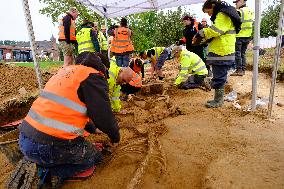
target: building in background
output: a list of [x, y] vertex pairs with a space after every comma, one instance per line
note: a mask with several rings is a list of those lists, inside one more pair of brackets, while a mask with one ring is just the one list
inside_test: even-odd
[[[30, 42], [16, 42], [16, 44], [14, 45], [0, 45], [0, 61], [15, 62], [29, 62], [33, 61], [32, 51], [31, 50], [30, 46]], [[37, 57], [38, 57], [40, 61], [47, 61], [45, 60], [54, 61], [58, 61], [59, 59], [59, 51], [56, 42], [56, 40], [53, 35], [50, 40], [50, 41], [45, 40], [43, 41], [36, 41], [37, 48], [36, 51]]]

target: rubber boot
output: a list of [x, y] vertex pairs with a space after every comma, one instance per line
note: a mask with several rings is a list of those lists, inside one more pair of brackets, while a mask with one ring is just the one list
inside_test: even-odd
[[207, 101], [206, 107], [210, 108], [214, 108], [221, 107], [224, 103], [224, 88], [220, 88], [222, 89], [215, 89], [215, 93], [214, 100], [210, 101]]

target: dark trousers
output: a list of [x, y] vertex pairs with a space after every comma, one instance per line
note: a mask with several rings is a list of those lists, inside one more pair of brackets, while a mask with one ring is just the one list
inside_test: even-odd
[[190, 89], [199, 88], [204, 82], [204, 78], [207, 76], [203, 75], [191, 75], [183, 84], [181, 87], [183, 89]]
[[246, 70], [246, 51], [249, 43], [251, 39], [249, 38], [236, 38], [235, 51], [236, 49], [235, 55], [236, 69], [239, 70]]
[[101, 54], [105, 56], [107, 59], [108, 57], [108, 51], [106, 50], [101, 50]]
[[123, 84], [125, 85], [121, 85], [121, 91], [127, 95], [132, 94], [134, 94], [138, 92], [141, 88], [139, 87], [135, 87], [129, 84]]
[[120, 67], [128, 67], [129, 65], [130, 57], [129, 59], [129, 54], [124, 54], [126, 55], [115, 55], [117, 65]]
[[164, 49], [163, 51], [158, 58], [156, 66], [156, 69], [159, 70], [163, 67], [165, 62], [168, 58], [169, 54], [169, 50], [168, 49]]
[[31, 161], [42, 167], [49, 169], [51, 176], [58, 176], [64, 179], [73, 176], [77, 173], [84, 171], [98, 164], [102, 161], [102, 154], [98, 151], [96, 149], [94, 145], [84, 140], [74, 144], [63, 145], [57, 144], [44, 144], [36, 142], [32, 139], [27, 137], [22, 131], [19, 137], [19, 143], [20, 149], [24, 155], [26, 159]]
[[223, 88], [227, 80], [227, 75], [228, 71], [230, 68], [230, 66], [228, 65], [212, 65], [213, 78], [212, 79], [212, 84], [211, 84], [213, 89], [218, 89]]

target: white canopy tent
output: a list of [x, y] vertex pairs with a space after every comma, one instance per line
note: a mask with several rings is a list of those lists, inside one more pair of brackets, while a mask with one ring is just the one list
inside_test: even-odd
[[176, 7], [186, 5], [200, 3], [204, 2], [206, 0], [137, 0], [133, 1], [125, 0], [76, 0], [77, 2], [82, 4], [88, 7], [93, 10], [98, 14], [103, 17], [108, 18], [112, 18], [126, 16], [132, 14], [133, 14], [154, 10], [158, 10], [160, 9]]
[[[126, 16], [132, 14], [161, 9], [170, 8], [187, 5], [201, 3], [205, 2], [207, 0], [137, 0], [133, 1], [123, 0], [76, 0], [77, 2], [82, 4], [88, 7], [96, 12], [96, 13], [105, 18], [106, 24], [107, 27], [107, 19], [112, 18]], [[259, 51], [260, 29], [260, 8], [261, 0], [255, 2], [255, 13], [254, 48], [254, 55], [253, 62], [254, 62], [252, 86], [252, 110], [255, 110], [256, 106], [257, 86], [258, 69]], [[271, 116], [271, 112], [273, 100], [276, 77], [279, 63], [281, 34], [282, 34], [283, 18], [283, 8], [284, 0], [281, 0], [281, 8], [279, 26], [277, 40], [277, 45], [275, 57], [275, 63], [274, 68], [271, 88], [270, 95], [269, 111], [268, 116]], [[30, 39], [31, 47], [33, 54], [35, 69], [37, 74], [39, 86], [40, 90], [42, 87], [42, 82], [40, 73], [39, 69], [39, 65], [35, 57], [35, 41], [31, 18], [29, 9], [28, 0], [22, 0], [26, 19], [26, 22], [29, 34]]]

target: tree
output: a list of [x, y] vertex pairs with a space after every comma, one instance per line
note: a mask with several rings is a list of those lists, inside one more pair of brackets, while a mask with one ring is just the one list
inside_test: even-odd
[[93, 11], [89, 9], [83, 5], [79, 3], [78, 3], [74, 0], [67, 0], [63, 1], [55, 0], [39, 0], [40, 2], [45, 4], [47, 6], [41, 9], [40, 12], [40, 13], [52, 18], [52, 22], [57, 24], [59, 16], [64, 13], [68, 12], [69, 8], [72, 7], [76, 7], [80, 15], [76, 24], [79, 25], [85, 19], [93, 21], [97, 21], [101, 23], [102, 22], [102, 18], [97, 14]]
[[264, 11], [262, 14], [262, 16], [260, 28], [260, 33], [261, 37], [263, 37], [276, 36], [277, 34], [278, 25], [280, 9], [280, 4], [274, 5], [269, 5], [268, 6]]
[[[182, 33], [183, 27], [181, 20], [181, 18], [184, 12], [180, 7], [176, 10], [170, 10], [166, 12], [162, 11], [161, 12], [153, 11], [130, 15], [126, 17], [128, 20], [128, 24], [130, 28], [133, 32], [132, 40], [134, 44], [135, 50], [137, 52], [151, 48], [155, 46], [169, 46], [182, 37]], [[95, 20], [99, 22], [100, 24], [104, 24], [104, 19], [97, 14], [90, 10], [86, 7], [72, 0], [61, 1], [57, 0], [40, 0], [40, 2], [45, 3], [46, 7], [40, 10], [40, 13], [48, 16], [52, 18], [53, 23], [57, 23], [59, 15], [63, 13], [68, 11], [69, 7], [77, 7], [80, 14], [78, 20], [77, 25], [81, 23], [83, 19]], [[112, 22], [119, 22], [120, 18], [113, 19], [108, 19], [108, 26], [110, 26]]]
[[176, 11], [170, 10], [165, 13], [161, 11], [158, 16], [158, 20], [156, 34], [156, 44], [160, 46], [168, 46], [174, 43], [182, 37], [182, 32], [184, 27], [181, 20], [183, 13], [183, 12], [180, 6]]

